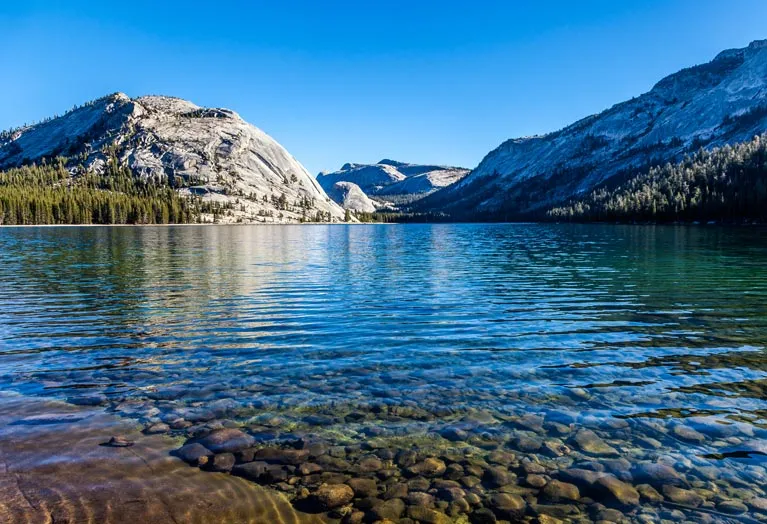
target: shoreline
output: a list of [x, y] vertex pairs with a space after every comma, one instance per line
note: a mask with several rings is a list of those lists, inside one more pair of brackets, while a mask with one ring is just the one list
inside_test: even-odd
[[[148, 435], [141, 432], [142, 426], [135, 421], [106, 413], [102, 408], [85, 408], [62, 402], [6, 393], [0, 395], [0, 522], [96, 522], [166, 524], [194, 521], [217, 522], [290, 522], [312, 524], [327, 522], [322, 516], [298, 512], [281, 493], [234, 476], [200, 471], [169, 454], [177, 445], [175, 439], [165, 435]], [[111, 447], [103, 445], [114, 435], [124, 436], [134, 443], [131, 447]]]

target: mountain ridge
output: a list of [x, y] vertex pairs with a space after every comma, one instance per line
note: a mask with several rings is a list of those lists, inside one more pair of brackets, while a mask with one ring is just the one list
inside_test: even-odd
[[677, 161], [700, 147], [710, 148], [745, 141], [767, 130], [767, 40], [758, 40], [744, 48], [725, 50], [709, 62], [683, 69], [660, 80], [646, 93], [615, 105], [600, 113], [587, 116], [557, 131], [533, 137], [509, 139], [486, 155], [477, 167], [462, 180], [425, 198], [414, 206], [418, 211], [446, 213], [458, 219], [526, 219], [539, 217], [549, 208], [600, 186], [620, 183], [638, 172], [645, 171], [655, 165]]
[[440, 189], [456, 182], [468, 174], [468, 169], [450, 166], [425, 164], [413, 164], [385, 158], [374, 164], [345, 163], [340, 170], [333, 172], [323, 172], [317, 175], [317, 179], [328, 194], [342, 194], [332, 189], [339, 183], [352, 184], [365, 194], [376, 206], [392, 209], [395, 205], [414, 202]]
[[138, 177], [170, 185], [182, 195], [216, 203], [228, 209], [218, 221], [259, 222], [343, 221], [345, 212], [327, 196], [321, 186], [293, 156], [271, 137], [229, 109], [201, 107], [177, 97], [154, 95], [131, 98], [122, 93], [115, 93], [89, 102], [58, 117], [4, 133], [0, 139], [0, 170], [58, 157], [66, 157], [75, 177], [82, 170], [103, 173], [110, 152]]

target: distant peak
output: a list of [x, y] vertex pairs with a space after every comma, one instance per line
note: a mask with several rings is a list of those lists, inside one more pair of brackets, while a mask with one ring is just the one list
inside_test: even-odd
[[382, 165], [388, 165], [396, 167], [406, 165], [404, 162], [401, 162], [385, 158], [376, 163]]
[[757, 40], [753, 41], [745, 48], [736, 48], [725, 50], [719, 53], [714, 60], [714, 62], [720, 61], [725, 59], [742, 58], [745, 56], [747, 51], [758, 51], [767, 47], [767, 39], [762, 40]]

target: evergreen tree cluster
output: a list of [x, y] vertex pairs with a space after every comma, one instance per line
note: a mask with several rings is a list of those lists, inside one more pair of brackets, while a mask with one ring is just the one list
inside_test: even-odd
[[701, 150], [677, 164], [669, 164], [651, 169], [648, 173], [637, 176], [615, 189], [601, 188], [593, 191], [588, 197], [548, 211], [548, 218], [556, 220], [581, 221], [652, 222], [676, 222], [711, 221], [734, 222], [752, 221], [767, 222], [767, 134], [744, 143], [710, 150]]
[[196, 222], [200, 212], [200, 202], [180, 197], [165, 181], [137, 177], [126, 167], [119, 164], [115, 155], [111, 151], [107, 158], [107, 166], [101, 174], [86, 170], [82, 165], [70, 171], [66, 159], [60, 157], [52, 161], [46, 161], [0, 172], [0, 225], [71, 224], [160, 224]]

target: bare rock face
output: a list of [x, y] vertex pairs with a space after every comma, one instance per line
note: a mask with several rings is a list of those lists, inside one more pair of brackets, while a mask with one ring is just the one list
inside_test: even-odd
[[[345, 205], [346, 195], [349, 191], [348, 186], [341, 186], [342, 191], [334, 190], [337, 184], [354, 184], [376, 207], [380, 207], [413, 202], [452, 184], [460, 180], [468, 174], [469, 170], [457, 167], [411, 164], [385, 159], [375, 164], [359, 164], [347, 163], [340, 170], [329, 173], [320, 173], [317, 178], [320, 184], [337, 203], [349, 209], [356, 209]], [[359, 206], [359, 199], [355, 198], [352, 203]]]
[[373, 201], [355, 184], [351, 182], [337, 182], [329, 189], [328, 194], [331, 198], [345, 209], [359, 212], [372, 213], [376, 211], [377, 207]]
[[72, 165], [78, 162], [99, 173], [106, 167], [108, 149], [112, 150], [121, 164], [129, 167], [135, 175], [172, 185], [182, 194], [224, 204], [232, 209], [219, 218], [224, 222], [297, 222], [302, 220], [343, 221], [344, 211], [328, 197], [317, 181], [275, 140], [230, 110], [201, 108], [188, 101], [164, 96], [150, 96], [133, 99], [119, 93], [93, 101], [62, 116], [38, 124], [2, 134], [0, 138], [0, 168], [14, 167], [24, 163], [59, 156], [67, 157]]
[[746, 48], [723, 51], [711, 62], [685, 69], [662, 80], [649, 92], [579, 121], [559, 131], [545, 135], [508, 140], [486, 156], [475, 170], [460, 181], [419, 202], [420, 209], [445, 211], [457, 217], [494, 219], [535, 217], [552, 207], [581, 194], [585, 194], [611, 179], [616, 180], [628, 174], [647, 171], [650, 167], [679, 161], [702, 146], [707, 149], [748, 140], [767, 131], [767, 41], [756, 41]]

